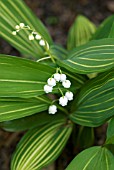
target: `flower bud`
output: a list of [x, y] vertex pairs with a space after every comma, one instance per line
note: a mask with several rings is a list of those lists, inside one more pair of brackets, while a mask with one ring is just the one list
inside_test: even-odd
[[48, 85], [54, 87], [52, 86], [56, 86], [56, 80], [53, 78], [49, 78], [47, 81]]
[[55, 73], [54, 75], [54, 79], [59, 82], [61, 77], [59, 73]]
[[60, 81], [62, 82], [66, 80], [66, 75], [65, 74], [61, 74], [60, 77]]
[[65, 94], [65, 98], [66, 96], [69, 101], [73, 100], [73, 93], [69, 91], [70, 92], [66, 92]]
[[60, 105], [65, 106], [67, 105], [68, 101], [67, 97], [66, 96], [62, 96], [61, 98], [60, 96], [59, 103]]
[[51, 86], [47, 85], [45, 85], [44, 88], [45, 93], [47, 93], [52, 92], [53, 88]]
[[49, 114], [55, 114], [57, 111], [57, 106], [56, 105], [52, 105], [48, 107], [50, 108], [48, 110]]
[[64, 88], [70, 88], [71, 84], [72, 83], [68, 80], [65, 80], [65, 82], [64, 80], [62, 84]]

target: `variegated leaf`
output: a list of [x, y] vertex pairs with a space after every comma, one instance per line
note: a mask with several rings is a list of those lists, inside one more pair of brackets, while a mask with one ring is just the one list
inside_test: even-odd
[[83, 151], [74, 158], [74, 159], [69, 165], [66, 169], [67, 170], [93, 170], [91, 169], [96, 170], [113, 170], [114, 166], [114, 157], [110, 151], [106, 148], [105, 147], [95, 146], [96, 147], [92, 147]]
[[38, 96], [45, 93], [43, 88], [46, 83], [47, 79], [55, 72], [55, 69], [47, 65], [44, 65], [30, 60], [14, 57], [4, 55], [0, 55], [0, 93], [0, 97], [31, 97]]
[[58, 121], [60, 122], [52, 123], [45, 125], [41, 128], [35, 128], [27, 132], [20, 142], [19, 143], [13, 157], [11, 165], [11, 170], [40, 170], [45, 166], [46, 166], [56, 159], [59, 155], [63, 149], [71, 133], [72, 129], [72, 124], [66, 124], [66, 122], [64, 121]]
[[[38, 97], [36, 98], [27, 99], [17, 98], [5, 98], [1, 99], [0, 97], [0, 122], [11, 120], [12, 120], [28, 116], [33, 114], [38, 113], [42, 111], [47, 110], [49, 105], [50, 105], [51, 102], [48, 100], [42, 97]], [[48, 112], [47, 113], [48, 115]]]
[[72, 114], [70, 114], [70, 116], [71, 120], [79, 124], [86, 126], [95, 127], [93, 126], [98, 126], [102, 124], [108, 119], [114, 115], [114, 70], [111, 70], [111, 71], [103, 73], [95, 78], [88, 81], [85, 85], [80, 91], [77, 95], [72, 106]]
[[95, 32], [96, 31], [96, 27], [89, 19], [82, 15], [78, 15], [75, 20], [69, 31], [67, 43], [67, 47], [69, 51], [70, 50], [78, 46], [85, 44], [90, 40], [92, 36]]
[[63, 67], [64, 67], [72, 72], [84, 74], [92, 73], [103, 72], [110, 69], [114, 67], [114, 39], [112, 38], [110, 39], [104, 39], [91, 41], [85, 45], [79, 47], [71, 51], [67, 60], [59, 61], [58, 64]]
[[65, 114], [61, 113], [62, 112], [57, 112], [57, 114], [53, 115], [55, 116], [48, 114], [48, 111], [44, 111], [44, 112], [37, 113], [29, 116], [28, 115], [25, 117], [13, 120], [2, 122], [0, 122], [0, 128], [1, 128], [7, 131], [12, 132], [19, 131], [23, 131], [36, 127], [40, 127], [51, 122], [62, 121], [60, 120], [65, 120], [66, 117]]

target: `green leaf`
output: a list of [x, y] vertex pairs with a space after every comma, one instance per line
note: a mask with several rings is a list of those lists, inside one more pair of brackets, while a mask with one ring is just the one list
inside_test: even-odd
[[[76, 144], [77, 148], [84, 149], [85, 149], [93, 145], [94, 143], [94, 129], [90, 127], [87, 127], [81, 126], [79, 130], [78, 137], [77, 135], [77, 140]], [[85, 137], [86, 135], [86, 139]]]
[[[114, 28], [114, 15], [113, 15], [109, 17], [103, 21], [103, 22], [99, 27], [96, 32], [93, 36], [92, 39], [96, 40], [95, 39], [97, 40], [100, 39], [109, 38], [107, 37], [114, 38], [114, 34], [113, 30]], [[113, 32], [113, 33], [113, 34], [110, 33]]]
[[113, 170], [114, 166], [114, 157], [110, 151], [106, 148], [105, 147], [95, 146], [96, 147], [92, 147], [83, 151], [75, 157], [68, 167], [67, 166], [66, 170], [93, 170], [91, 169], [96, 170]]
[[11, 120], [17, 119], [20, 118], [34, 114], [48, 109], [48, 107], [51, 102], [47, 101], [47, 99], [43, 99], [43, 97], [38, 97], [36, 98], [27, 99], [17, 98], [8, 98], [10, 99], [6, 98], [0, 99], [0, 122]]
[[67, 50], [65, 50], [62, 46], [58, 45], [51, 45], [50, 47], [50, 51], [52, 55], [54, 55], [56, 59], [62, 59], [60, 60], [66, 59], [68, 54]]
[[5, 0], [6, 1], [2, 0], [0, 4], [1, 4], [1, 16], [0, 20], [1, 20], [0, 28], [1, 36], [13, 46], [18, 50], [25, 55], [27, 55], [38, 58], [43, 56], [44, 55], [44, 51], [43, 49], [39, 44], [37, 40], [31, 41], [28, 40], [28, 31], [20, 31], [17, 36], [13, 36], [12, 33], [12, 31], [16, 28], [14, 27], [20, 23], [20, 22], [25, 23], [25, 24], [30, 26], [31, 28], [37, 32], [39, 32], [43, 37], [43, 38], [47, 40], [49, 44], [52, 44], [52, 41], [50, 36], [47, 30], [41, 22], [32, 12], [25, 4], [24, 1], [20, 0], [13, 1]]
[[103, 73], [95, 78], [88, 81], [80, 91], [79, 94], [77, 94], [76, 98], [73, 103], [72, 106], [72, 114], [70, 114], [70, 116], [71, 120], [80, 125], [93, 127], [98, 126], [102, 124], [108, 119], [114, 115], [114, 70], [111, 71]]
[[11, 170], [31, 170], [35, 169], [39, 170], [49, 164], [57, 158], [63, 149], [71, 133], [72, 129], [72, 125], [70, 124], [66, 124], [66, 122], [64, 121], [58, 121], [60, 122], [52, 123], [45, 125], [41, 128], [35, 128], [27, 132], [20, 142], [19, 143], [13, 157], [11, 165]]
[[114, 144], [114, 117], [112, 117], [113, 118], [109, 121], [108, 125], [107, 134], [106, 144]]
[[96, 27], [89, 19], [82, 15], [78, 15], [80, 16], [77, 16], [73, 24], [70, 29], [68, 36], [67, 45], [68, 50], [70, 50], [78, 46], [85, 44], [89, 41], [93, 34], [96, 30]]
[[54, 116], [49, 114], [48, 114], [47, 110], [46, 112], [42, 112], [38, 114], [36, 114], [29, 116], [18, 119], [13, 120], [9, 121], [2, 122], [0, 123], [0, 127], [5, 130], [10, 132], [21, 131], [27, 130], [33, 128], [37, 126], [38, 127], [42, 126], [51, 122], [62, 121], [60, 120], [65, 120], [65, 115], [60, 113], [55, 114]]
[[0, 93], [0, 97], [31, 97], [38, 96], [42, 94], [44, 94], [44, 92], [43, 88], [46, 83], [47, 79], [55, 72], [55, 69], [52, 68], [46, 65], [45, 65], [25, 59], [14, 57], [4, 55], [0, 55]]
[[85, 45], [79, 47], [71, 51], [71, 52], [69, 55], [67, 60], [60, 61], [60, 59], [58, 63], [58, 64], [63, 67], [64, 67], [69, 70], [76, 73], [85, 74], [92, 73], [103, 72], [114, 67], [114, 39], [100, 39], [102, 40], [97, 40], [91, 41]]
[[113, 24], [108, 38], [114, 38], [114, 21]]

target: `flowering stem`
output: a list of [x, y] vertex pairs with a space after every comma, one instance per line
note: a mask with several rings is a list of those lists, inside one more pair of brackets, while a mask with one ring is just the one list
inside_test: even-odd
[[58, 87], [59, 90], [62, 95], [63, 97], [64, 95], [61, 89]]
[[[35, 98], [46, 103], [50, 105], [51, 104], [49, 99], [48, 101], [47, 98], [43, 98], [38, 96], [36, 97]], [[59, 109], [60, 110], [66, 114], [68, 116], [69, 115], [67, 110], [62, 107], [61, 106], [57, 104], [57, 106]], [[52, 103], [56, 101], [55, 99], [53, 102], [52, 100]]]
[[[16, 30], [11, 33], [14, 35], [16, 35], [16, 33], [22, 30], [26, 30], [31, 31], [31, 34], [28, 36], [32, 36], [28, 38], [30, 39], [28, 40], [34, 40], [34, 35], [36, 35], [37, 37], [37, 35], [41, 36], [40, 39], [37, 40], [44, 41], [44, 43], [39, 45], [44, 46], [44, 48], [47, 53], [50, 57], [53, 63], [56, 63], [54, 58], [55, 58], [51, 53], [49, 49], [49, 45], [47, 41], [42, 37], [42, 35], [31, 28], [27, 25], [23, 24], [25, 23], [20, 23], [20, 25], [16, 25]], [[40, 60], [36, 62], [42, 61], [43, 60]]]
[[52, 104], [59, 100], [60, 99], [55, 99], [57, 100], [53, 100], [51, 104]]
[[60, 72], [61, 75], [62, 73], [62, 72], [60, 68], [58, 68]]
[[46, 49], [47, 54], [50, 56], [53, 63], [56, 63], [54, 58], [50, 52], [48, 48], [48, 50]]

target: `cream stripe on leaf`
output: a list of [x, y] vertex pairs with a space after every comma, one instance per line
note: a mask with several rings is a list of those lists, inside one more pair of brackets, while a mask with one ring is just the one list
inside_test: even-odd
[[93, 170], [91, 169], [96, 170], [113, 170], [114, 166], [114, 157], [113, 155], [107, 148], [98, 146], [93, 146], [95, 147], [92, 147], [83, 151], [74, 158], [69, 165], [65, 170]]
[[55, 69], [52, 68], [47, 65], [44, 65], [30, 60], [17, 58], [18, 57], [13, 57], [4, 55], [0, 55], [0, 97], [31, 97], [38, 96], [45, 93], [43, 88], [46, 83], [47, 79], [55, 72]]
[[28, 40], [28, 31], [20, 31], [18, 34], [18, 36], [14, 36], [13, 37], [12, 32], [15, 28], [15, 26], [19, 24], [20, 22], [30, 26], [31, 28], [42, 35], [44, 39], [46, 39], [49, 44], [52, 44], [52, 40], [47, 30], [43, 24], [41, 22], [32, 12], [26, 5], [23, 0], [17, 0], [14, 2], [15, 1], [5, 0], [7, 1], [2, 1], [0, 2], [1, 8], [1, 23], [3, 24], [0, 24], [1, 36], [7, 41], [20, 51], [23, 54], [37, 58], [41, 57], [44, 55], [44, 51], [37, 41], [36, 40], [32, 41], [32, 42]]
[[111, 38], [107, 39], [95, 40], [91, 41], [85, 45], [81, 46], [77, 48], [76, 48], [69, 53], [68, 59], [62, 61], [62, 63], [59, 59], [58, 64], [63, 67], [64, 67], [72, 72], [84, 74], [90, 73], [101, 72], [105, 71], [114, 67], [114, 38]]
[[70, 119], [75, 122], [82, 125], [87, 126], [98, 126], [102, 124], [108, 119], [113, 116], [114, 116], [114, 70], [110, 70], [110, 71], [103, 73], [99, 75], [95, 78], [91, 80], [88, 81], [85, 85], [80, 91], [77, 95], [76, 98], [73, 103], [71, 110], [72, 114], [70, 114]]
[[40, 129], [36, 127], [36, 128], [33, 129], [28, 131], [19, 143], [17, 148], [13, 156], [12, 162], [11, 165], [11, 170], [23, 170], [27, 169], [32, 170], [39, 170], [45, 166], [46, 166], [56, 159], [59, 155], [63, 149], [71, 133], [72, 129], [72, 124], [66, 124], [66, 121], [62, 120], [59, 120], [58, 122], [47, 124], [49, 125], [45, 125], [41, 128]]

